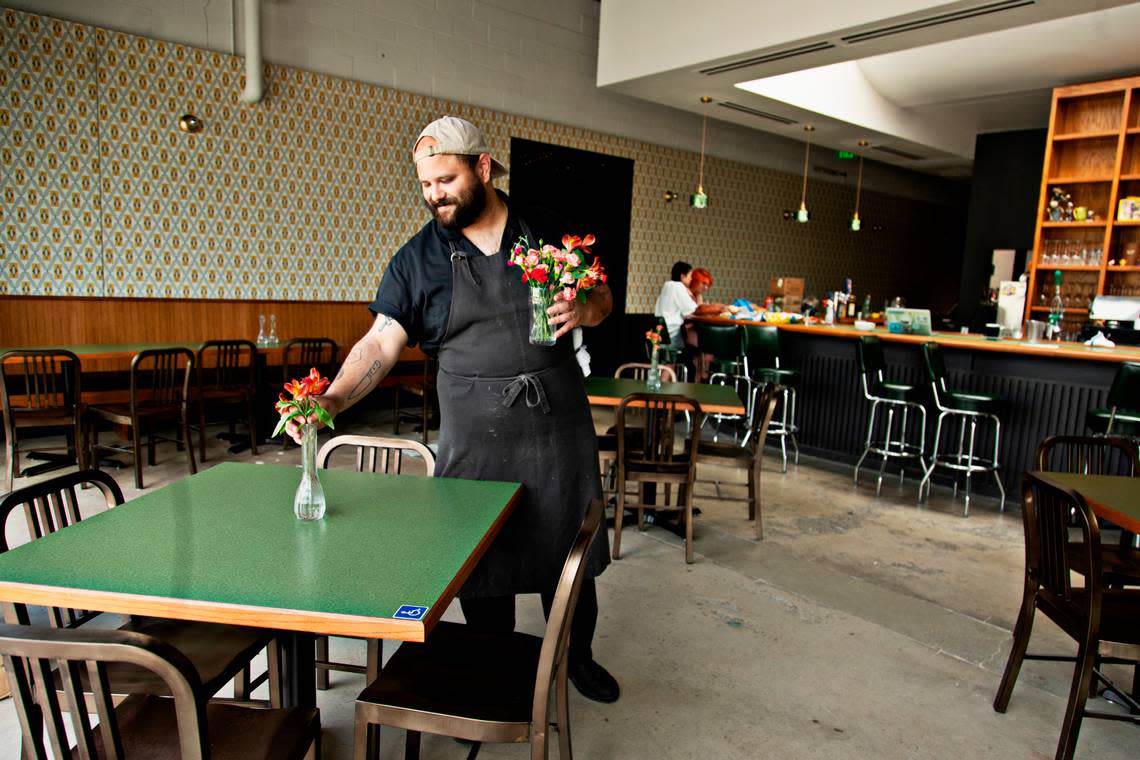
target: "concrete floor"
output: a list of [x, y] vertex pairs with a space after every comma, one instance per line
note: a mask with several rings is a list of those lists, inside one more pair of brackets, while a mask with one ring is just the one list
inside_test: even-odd
[[[990, 707], [1011, 642], [1009, 633], [1019, 602], [1023, 560], [1022, 526], [1015, 502], [1001, 515], [993, 502], [977, 499], [967, 519], [948, 491], [937, 488], [927, 506], [915, 506], [915, 482], [884, 484], [882, 497], [875, 498], [872, 478], [855, 487], [848, 467], [806, 458], [782, 475], [776, 456], [769, 452], [763, 478], [765, 540], [756, 542], [743, 503], [698, 496], [695, 565], [685, 565], [681, 540], [659, 527], [623, 530], [623, 556], [598, 579], [601, 614], [593, 651], [622, 683], [622, 698], [614, 705], [599, 705], [570, 692], [574, 747], [579, 758], [753, 758], [1050, 758], [1054, 753], [1072, 669], [1068, 663], [1025, 663], [1008, 712], [1000, 716]], [[352, 700], [363, 685], [363, 677], [335, 673], [331, 690], [320, 693], [324, 758], [351, 757]], [[1140, 729], [1108, 721], [1085, 721], [1076, 756], [1107, 759], [1140, 757]], [[145, 470], [149, 490], [186, 475], [184, 455], [161, 445], [159, 466]], [[1046, 620], [1038, 618], [1032, 650], [1072, 653], [1076, 648]], [[18, 726], [10, 702], [0, 704], [0, 757], [18, 757]], [[424, 737], [424, 760], [465, 757], [466, 749], [448, 738]], [[543, 617], [536, 597], [519, 603], [519, 628], [541, 634]], [[299, 450], [266, 446], [256, 458], [246, 452], [231, 459], [296, 464]], [[391, 434], [382, 414], [364, 415], [337, 432]], [[334, 656], [363, 663], [363, 643], [333, 639]], [[402, 758], [402, 731], [384, 732], [383, 758]], [[519, 746], [487, 746], [480, 756], [524, 758], [529, 752]], [[137, 495], [129, 468], [115, 473], [128, 499]], [[223, 460], [225, 443], [214, 440], [206, 467]], [[739, 474], [705, 469], [699, 476], [742, 482]], [[1111, 675], [1126, 682], [1131, 672], [1116, 668]], [[725, 487], [725, 495], [744, 493], [740, 485]], [[461, 620], [456, 604], [445, 617]]]

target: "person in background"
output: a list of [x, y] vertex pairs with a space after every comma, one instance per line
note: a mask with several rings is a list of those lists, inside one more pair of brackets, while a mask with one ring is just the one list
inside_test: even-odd
[[691, 313], [698, 315], [711, 315], [718, 314], [726, 309], [726, 305], [719, 303], [705, 303], [704, 294], [711, 288], [713, 281], [711, 273], [706, 268], [695, 268], [690, 274], [689, 288], [696, 306]]
[[677, 261], [672, 268], [671, 279], [664, 283], [654, 308], [654, 315], [663, 318], [670, 337], [672, 347], [681, 348], [683, 344], [682, 333], [682, 325], [686, 316], [690, 315], [699, 306], [690, 289], [690, 285], [694, 270], [691, 265], [683, 261]]

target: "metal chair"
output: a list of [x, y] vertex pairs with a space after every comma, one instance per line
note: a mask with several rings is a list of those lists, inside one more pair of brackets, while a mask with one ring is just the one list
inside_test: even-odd
[[[1000, 493], [999, 511], [1004, 511], [1005, 491], [999, 475], [1000, 421], [996, 412], [1002, 400], [995, 395], [951, 390], [946, 385], [946, 371], [939, 345], [926, 342], [923, 346], [924, 362], [936, 407], [939, 412], [936, 424], [931, 460], [919, 487], [919, 502], [923, 501], [928, 494], [934, 469], [940, 466], [965, 475], [965, 500], [963, 516], [968, 516], [972, 475], [977, 472], [988, 472], [992, 474]], [[958, 446], [956, 455], [950, 454], [940, 460], [939, 450], [944, 419], [949, 416], [959, 420]], [[992, 422], [993, 432], [992, 460], [984, 460], [974, 454], [978, 425], [980, 423]], [[966, 426], [970, 431], [968, 449], [964, 448]], [[958, 485], [955, 477], [954, 492], [956, 497]]]
[[[675, 446], [675, 432], [679, 417], [687, 410], [700, 419], [701, 405], [694, 399], [681, 395], [639, 393], [626, 396], [618, 406], [616, 431], [617, 441], [617, 500], [614, 523], [613, 559], [620, 559], [621, 522], [626, 508], [637, 508], [639, 530], [644, 530], [644, 508], [651, 508], [660, 511], [682, 511], [685, 524], [686, 536], [685, 555], [687, 564], [693, 562], [693, 512], [692, 496], [699, 425], [691, 425], [687, 439], [681, 447]], [[665, 495], [662, 504], [646, 504], [643, 494], [635, 503], [627, 504], [627, 483], [641, 484], [665, 483]], [[631, 436], [627, 418], [633, 410], [644, 414], [644, 426], [640, 436]], [[672, 486], [677, 486], [677, 504], [669, 504]]]
[[[327, 469], [335, 451], [343, 447], [353, 447], [355, 471], [391, 474], [401, 474], [405, 452], [412, 452], [423, 460], [428, 478], [434, 475], [435, 457], [425, 445], [404, 439], [361, 435], [341, 435], [328, 440], [317, 453], [317, 467]], [[366, 666], [329, 660], [329, 638], [325, 635], [318, 635], [315, 640], [316, 652], [315, 657], [317, 690], [329, 689], [329, 670], [366, 675], [366, 682], [371, 682], [379, 675], [382, 656], [382, 641], [373, 639], [366, 639]]]
[[[135, 488], [143, 489], [141, 444], [144, 433], [147, 439], [148, 463], [153, 467], [156, 463], [156, 440], [172, 441], [186, 450], [191, 475], [197, 471], [188, 418], [189, 389], [195, 364], [193, 352], [185, 348], [143, 350], [133, 357], [130, 368], [129, 403], [94, 404], [88, 408], [91, 436], [91, 462], [93, 467], [98, 467], [98, 453], [103, 450], [134, 455]], [[98, 420], [130, 428], [131, 447], [98, 443]], [[156, 434], [154, 428], [157, 423], [175, 420], [181, 429], [181, 440]]]
[[[282, 352], [282, 367], [281, 384], [275, 384], [274, 398], [290, 380], [307, 376], [312, 368], [316, 368], [324, 377], [332, 377], [334, 365], [338, 357], [338, 345], [333, 339], [325, 337], [309, 337], [307, 338], [295, 338], [285, 343]], [[282, 435], [282, 450], [287, 449], [292, 441], [288, 435]]]
[[796, 409], [797, 391], [801, 378], [801, 371], [782, 366], [780, 336], [778, 327], [771, 325], [744, 324], [741, 329], [744, 341], [744, 373], [754, 382], [762, 384], [775, 384], [782, 388], [780, 416], [773, 421], [768, 433], [779, 438], [781, 447], [782, 471], [787, 473], [787, 442], [790, 438], [794, 453], [794, 463], [798, 465], [799, 454], [797, 438]]
[[1117, 370], [1107, 398], [1108, 407], [1091, 409], [1086, 416], [1086, 426], [1095, 432], [1105, 435], [1115, 434], [1135, 437], [1140, 436], [1140, 363], [1122, 363]]
[[[211, 696], [232, 679], [238, 678], [235, 698], [247, 699], [251, 690], [268, 677], [272, 696], [279, 693], [276, 668], [277, 657], [271, 633], [261, 629], [220, 624], [170, 620], [132, 615], [118, 630], [156, 637], [181, 651], [192, 665], [206, 696]], [[13, 491], [0, 499], [0, 526], [7, 526], [12, 512], [23, 511], [31, 540], [37, 540], [81, 521], [76, 489], [94, 485], [102, 494], [108, 510], [124, 503], [122, 491], [112, 476], [100, 471], [86, 470], [60, 475]], [[165, 684], [146, 671], [126, 666], [112, 666], [110, 672], [111, 683], [116, 693], [170, 694]], [[54, 628], [79, 628], [103, 613], [48, 607], [46, 611], [48, 624]], [[248, 664], [255, 655], [268, 646], [271, 664], [268, 675], [249, 682]], [[32, 622], [26, 605], [14, 605], [17, 621], [26, 625]], [[0, 529], [0, 555], [10, 549], [7, 530]]]
[[[615, 425], [610, 427], [605, 434], [598, 436], [598, 444], [599, 466], [602, 474], [603, 496], [607, 497], [616, 492], [616, 468], [617, 448], [616, 421]], [[615, 378], [629, 378], [641, 380], [645, 380], [651, 364], [647, 363], [626, 363], [619, 366], [614, 373]], [[667, 366], [659, 366], [662, 382], [677, 382], [676, 376], [673, 369]]]
[[[1013, 633], [1013, 645], [992, 707], [1001, 714], [1006, 711], [1023, 659], [1076, 662], [1056, 755], [1057, 760], [1069, 760], [1073, 756], [1082, 720], [1086, 717], [1128, 721], [1140, 726], [1140, 715], [1088, 711], [1085, 704], [1094, 679], [1111, 687], [1137, 713], [1140, 706], [1107, 679], [1093, 664], [1103, 641], [1140, 646], [1140, 589], [1107, 589], [1102, 586], [1102, 551], [1097, 521], [1084, 499], [1076, 492], [1055, 487], [1028, 472], [1023, 483], [1023, 521], [1026, 549], [1026, 566], [1022, 604]], [[1077, 657], [1026, 654], [1035, 615], [1038, 609], [1078, 643]], [[1089, 569], [1083, 588], [1071, 586], [1072, 552], [1069, 548], [1071, 524], [1079, 531], [1083, 565]], [[1136, 662], [1114, 657], [1102, 657], [1103, 662]]]
[[[778, 386], [770, 384], [756, 390], [756, 396], [752, 401], [752, 414], [749, 434], [742, 445], [698, 440], [696, 462], [698, 475], [700, 464], [733, 465], [747, 469], [747, 496], [743, 499], [748, 505], [748, 519], [754, 520], [757, 540], [763, 540], [762, 513], [762, 504], [760, 488], [763, 454], [769, 429], [782, 389]], [[722, 495], [720, 482], [714, 480], [717, 499], [735, 499]]]
[[[177, 647], [149, 635], [127, 631], [53, 629], [18, 625], [0, 625], [0, 654], [11, 683], [14, 705], [21, 726], [23, 756], [46, 760], [49, 746], [54, 758], [181, 758], [185, 760], [296, 760], [319, 757], [320, 731], [319, 711], [314, 707], [260, 709], [207, 701], [209, 694], [193, 665]], [[117, 704], [113, 702], [114, 672], [128, 668], [148, 673], [172, 698], [133, 693]], [[65, 728], [64, 703], [69, 713], [76, 745], [73, 749]], [[63, 705], [55, 689], [42, 686], [58, 677], [64, 694]], [[99, 723], [93, 726], [88, 711], [91, 702]], [[86, 700], [84, 690], [90, 688], [92, 700]]]
[[[24, 450], [47, 451], [64, 449], [72, 453], [80, 469], [84, 469], [86, 443], [83, 437], [81, 391], [81, 362], [74, 353], [60, 349], [45, 350], [13, 350], [0, 354], [0, 398], [2, 402], [7, 465], [6, 490], [11, 490], [15, 478], [20, 475], [19, 456]], [[21, 446], [19, 432], [30, 428], [63, 430], [69, 441], [64, 446]]]
[[[251, 453], [257, 455], [257, 436], [254, 405], [257, 396], [255, 379], [257, 368], [258, 349], [253, 342], [246, 340], [215, 340], [203, 343], [199, 348], [196, 359], [197, 372], [196, 397], [198, 409], [200, 460], [206, 461], [206, 445], [207, 407], [244, 407]], [[235, 417], [231, 415], [221, 421], [229, 424], [228, 440], [236, 442]]]
[[356, 699], [354, 742], [355, 759], [376, 758], [380, 725], [406, 729], [406, 758], [418, 759], [421, 732], [441, 734], [475, 742], [467, 758], [475, 758], [483, 742], [530, 742], [530, 758], [548, 758], [552, 694], [555, 702], [554, 727], [558, 734], [559, 757], [568, 760], [572, 757], [567, 688], [567, 653], [573, 615], [585, 573], [587, 550], [599, 530], [603, 513], [603, 503], [594, 499], [563, 567], [542, 638], [518, 632], [496, 633], [473, 630], [467, 626], [440, 621], [423, 644], [402, 644], [385, 666], [383, 677], [372, 682]]
[[[924, 455], [926, 428], [926, 410], [922, 403], [922, 393], [914, 386], [885, 381], [886, 364], [881, 341], [877, 336], [861, 336], [856, 343], [858, 367], [864, 398], [871, 402], [864, 450], [854, 468], [854, 481], [857, 485], [860, 469], [868, 454], [874, 453], [882, 458], [876, 485], [876, 495], [880, 494], [884, 472], [889, 459], [904, 460], [899, 473], [901, 486], [905, 476], [905, 460], [916, 459], [925, 472]], [[921, 422], [916, 443], [907, 443], [908, 414], [911, 409], [917, 410]], [[886, 428], [883, 438], [877, 442], [873, 439], [876, 422], [876, 414], [880, 409], [886, 412]], [[897, 439], [893, 438], [895, 411], [901, 411], [900, 427]]]

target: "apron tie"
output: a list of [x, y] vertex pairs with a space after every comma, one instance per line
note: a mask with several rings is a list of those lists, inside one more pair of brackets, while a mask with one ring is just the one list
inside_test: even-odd
[[483, 285], [481, 279], [474, 270], [471, 261], [471, 257], [464, 255], [457, 251], [454, 245], [449, 240], [449, 245], [451, 253], [450, 259], [454, 262], [461, 259], [466, 265], [468, 273], [475, 285], [479, 286]]
[[550, 413], [550, 407], [542, 383], [534, 374], [524, 373], [519, 375], [505, 387], [502, 392], [503, 399], [502, 406], [507, 407], [512, 406], [520, 394], [525, 391], [524, 400], [529, 408], [540, 406], [543, 413]]

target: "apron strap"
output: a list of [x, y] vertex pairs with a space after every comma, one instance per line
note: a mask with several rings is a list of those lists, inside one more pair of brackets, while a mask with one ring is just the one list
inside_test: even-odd
[[471, 257], [460, 253], [455, 247], [452, 241], [448, 240], [448, 244], [450, 249], [450, 260], [453, 262], [460, 260], [464, 261], [468, 273], [475, 285], [480, 286], [482, 282], [478, 275], [474, 270], [471, 263]]
[[532, 408], [540, 406], [544, 414], [548, 414], [550, 410], [544, 388], [540, 380], [533, 374], [525, 373], [519, 375], [503, 388], [502, 394], [503, 398], [502, 404], [505, 408], [512, 406], [520, 395], [525, 391], [524, 399], [528, 407]]

